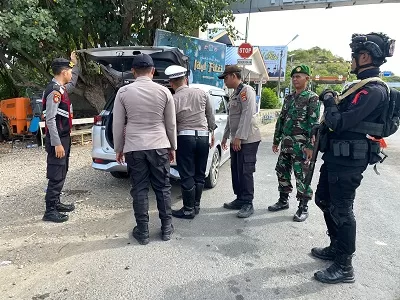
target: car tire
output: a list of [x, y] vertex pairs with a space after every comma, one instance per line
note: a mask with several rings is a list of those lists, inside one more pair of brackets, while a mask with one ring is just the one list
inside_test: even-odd
[[216, 148], [213, 155], [208, 176], [205, 180], [205, 187], [210, 188], [214, 188], [217, 184], [219, 173], [220, 163], [221, 159], [219, 150]]
[[128, 178], [129, 178], [129, 174], [127, 172], [113, 171], [109, 173], [115, 178], [121, 179]]

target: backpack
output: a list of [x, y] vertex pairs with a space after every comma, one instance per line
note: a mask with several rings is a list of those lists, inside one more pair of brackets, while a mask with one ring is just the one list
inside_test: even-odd
[[399, 129], [400, 121], [400, 91], [394, 88], [389, 88], [390, 98], [389, 96], [389, 101], [386, 114], [386, 118], [384, 126], [383, 133], [382, 137], [387, 137], [393, 134]]
[[390, 136], [396, 132], [399, 128], [400, 122], [400, 91], [396, 89], [388, 87], [388, 86], [383, 80], [378, 77], [373, 77], [362, 80], [352, 86], [346, 91], [342, 95], [338, 96], [338, 101], [340, 101], [361, 88], [365, 85], [370, 82], [376, 82], [386, 87], [388, 91], [389, 95], [388, 99], [385, 103], [385, 109], [382, 116], [383, 126], [381, 134], [378, 135], [383, 138]]

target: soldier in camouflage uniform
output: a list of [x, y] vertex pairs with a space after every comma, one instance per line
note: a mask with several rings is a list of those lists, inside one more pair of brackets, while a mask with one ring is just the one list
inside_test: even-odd
[[277, 211], [289, 208], [288, 198], [293, 189], [291, 182], [291, 174], [293, 169], [296, 178], [297, 198], [299, 201], [299, 206], [297, 211], [294, 216], [294, 221], [301, 222], [306, 220], [308, 216], [308, 208], [307, 203], [312, 197], [312, 190], [309, 185], [307, 188], [304, 183], [305, 176], [308, 171], [308, 163], [312, 156], [311, 129], [319, 121], [320, 109], [318, 95], [307, 89], [307, 85], [311, 71], [307, 65], [301, 65], [294, 68], [291, 73], [293, 85], [296, 90], [285, 98], [282, 110], [278, 119], [276, 125], [272, 149], [275, 154], [279, 151], [279, 145], [281, 142], [281, 149], [275, 169], [277, 173], [280, 196], [278, 202], [273, 205], [268, 207], [268, 211]]

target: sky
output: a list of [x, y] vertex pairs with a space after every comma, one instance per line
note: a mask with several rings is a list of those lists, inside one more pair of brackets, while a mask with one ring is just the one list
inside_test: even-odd
[[[388, 62], [381, 67], [381, 71], [390, 71], [400, 76], [400, 3], [361, 5], [345, 7], [335, 7], [331, 9], [310, 9], [252, 13], [250, 16], [248, 42], [256, 46], [271, 46], [286, 45], [296, 34], [300, 35], [288, 45], [289, 52], [296, 49], [309, 49], [315, 46], [329, 50], [334, 54], [342, 57], [347, 60], [350, 60], [351, 51], [349, 45], [353, 33], [359, 33], [382, 32], [386, 34], [391, 38], [396, 40], [396, 49], [393, 57], [387, 58]], [[237, 30], [244, 35], [246, 31], [246, 18], [249, 14], [241, 14], [236, 16], [234, 24]]]

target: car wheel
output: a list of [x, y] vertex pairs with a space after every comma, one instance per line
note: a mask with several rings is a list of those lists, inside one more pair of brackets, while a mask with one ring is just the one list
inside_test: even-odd
[[219, 175], [220, 159], [220, 154], [218, 149], [216, 149], [213, 155], [213, 156], [209, 172], [209, 174], [205, 181], [205, 186], [208, 188], [212, 188], [216, 186], [218, 179]]
[[129, 176], [129, 174], [127, 172], [113, 171], [109, 173], [115, 178], [121, 179], [124, 178], [128, 178]]

